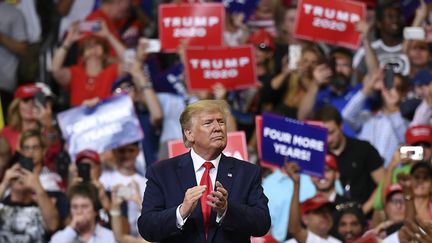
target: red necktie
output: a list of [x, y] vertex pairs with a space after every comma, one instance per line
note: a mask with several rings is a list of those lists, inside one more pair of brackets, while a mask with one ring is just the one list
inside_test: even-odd
[[211, 207], [207, 205], [207, 195], [209, 195], [213, 188], [212, 186], [212, 182], [209, 173], [211, 168], [213, 168], [213, 164], [210, 162], [206, 162], [202, 165], [205, 169], [205, 170], [201, 178], [200, 185], [206, 185], [207, 187], [201, 198], [201, 203], [203, 219], [205, 231], [205, 236], [207, 240], [207, 235], [209, 222], [211, 211]]

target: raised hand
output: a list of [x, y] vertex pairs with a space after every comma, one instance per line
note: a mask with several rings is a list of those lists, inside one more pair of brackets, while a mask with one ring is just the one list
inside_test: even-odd
[[206, 186], [203, 186], [199, 185], [188, 189], [185, 194], [183, 202], [179, 210], [182, 217], [184, 219], [190, 215], [197, 205], [198, 202], [201, 197], [206, 189]]
[[293, 181], [295, 184], [299, 183], [300, 179], [300, 174], [299, 176], [300, 168], [298, 164], [294, 162], [290, 162], [286, 161], [284, 165], [284, 168], [288, 175]]

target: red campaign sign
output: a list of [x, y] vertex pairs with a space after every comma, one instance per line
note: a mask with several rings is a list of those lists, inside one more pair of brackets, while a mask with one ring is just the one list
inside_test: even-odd
[[223, 43], [223, 34], [225, 14], [225, 10], [223, 4], [219, 3], [198, 3], [194, 4], [161, 4], [159, 7], [159, 35], [161, 42], [161, 46], [164, 51], [175, 51], [181, 40], [184, 40], [189, 46], [221, 46]]
[[295, 31], [294, 34], [296, 38], [304, 39], [314, 41], [320, 41], [353, 49], [358, 48], [361, 42], [360, 33], [356, 31], [356, 22], [365, 19], [366, 13], [366, 5], [363, 3], [344, 0], [334, 0], [330, 1], [326, 0], [300, 0], [297, 11]]
[[[242, 160], [248, 161], [248, 156], [245, 133], [242, 131], [237, 132], [229, 132], [227, 136], [227, 145], [223, 152], [226, 156], [230, 156]], [[173, 140], [168, 142], [168, 148], [169, 158], [171, 158], [180, 155], [189, 151], [189, 149], [184, 146], [183, 140], [179, 139], [177, 140]]]
[[257, 81], [255, 67], [255, 57], [253, 47], [249, 45], [243, 45], [245, 46], [227, 47], [219, 47], [205, 48], [193, 47], [187, 48], [185, 52], [186, 72], [187, 77], [186, 82], [189, 90], [212, 90], [212, 86], [217, 83], [221, 83], [227, 90], [231, 90], [248, 88], [257, 85]]

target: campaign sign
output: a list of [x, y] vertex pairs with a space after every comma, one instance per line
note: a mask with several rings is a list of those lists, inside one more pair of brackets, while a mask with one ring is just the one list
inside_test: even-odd
[[356, 31], [356, 23], [361, 20], [364, 20], [366, 15], [366, 5], [363, 3], [344, 0], [334, 0], [330, 1], [326, 0], [300, 0], [297, 11], [294, 36], [298, 38], [313, 41], [320, 41], [335, 45], [341, 46], [353, 49], [358, 48], [361, 42], [360, 33]]
[[92, 149], [98, 152], [102, 152], [108, 150], [127, 144], [141, 140], [144, 135], [138, 120], [131, 98], [127, 95], [110, 97], [104, 100], [94, 108], [90, 108], [86, 106], [79, 106], [60, 113], [57, 116], [62, 135], [67, 142], [70, 155], [74, 158], [77, 153], [85, 149]]
[[184, 41], [191, 46], [221, 46], [223, 43], [223, 35], [225, 12], [224, 6], [220, 3], [198, 3], [196, 4], [161, 4], [159, 7], [159, 35], [161, 42], [161, 46], [164, 51], [176, 51], [177, 46], [180, 44], [180, 41]]
[[191, 47], [187, 48], [185, 52], [187, 83], [189, 90], [212, 90], [212, 86], [216, 83], [220, 83], [228, 90], [242, 89], [255, 86], [257, 83], [255, 68], [255, 57], [252, 46], [249, 45], [230, 47], [211, 47], [207, 48]]
[[323, 175], [326, 151], [327, 129], [309, 125], [300, 121], [288, 118], [265, 113], [262, 117], [262, 128], [261, 145], [262, 159], [281, 167], [285, 161], [293, 161], [298, 163], [301, 168], [302, 173], [320, 177]]
[[[227, 145], [223, 152], [227, 156], [234, 157], [238, 159], [248, 161], [248, 156], [245, 133], [242, 131], [237, 132], [229, 132], [227, 135]], [[173, 140], [168, 142], [168, 148], [169, 158], [171, 158], [180, 155], [189, 151], [189, 149], [185, 147], [182, 138], [177, 140]]]
[[258, 5], [259, 1], [260, 0], [218, 0], [218, 1], [223, 3], [226, 9], [229, 13], [244, 13], [246, 21], [248, 19], [251, 14], [255, 11]]

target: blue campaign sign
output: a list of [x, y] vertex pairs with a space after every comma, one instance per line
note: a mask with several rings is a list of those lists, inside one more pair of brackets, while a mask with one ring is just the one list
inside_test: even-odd
[[245, 19], [246, 21], [253, 12], [254, 12], [258, 5], [259, 1], [260, 0], [218, 0], [218, 2], [222, 2], [229, 13], [241, 12], [245, 14]]
[[309, 125], [300, 121], [284, 117], [278, 116], [272, 114], [264, 113], [263, 116], [261, 142], [262, 140], [262, 158], [263, 160], [281, 167], [286, 160], [297, 162], [301, 168], [301, 172], [314, 176], [321, 177], [324, 171], [324, 164], [327, 147], [326, 143], [327, 137], [327, 129]]
[[85, 106], [81, 106], [59, 113], [57, 117], [62, 134], [68, 145], [68, 149], [71, 156], [74, 159], [77, 153], [85, 149], [92, 149], [100, 153], [101, 152], [115, 148], [141, 140], [144, 135], [139, 123], [131, 98], [127, 95], [121, 95], [108, 98], [99, 103], [96, 107], [92, 108]]

